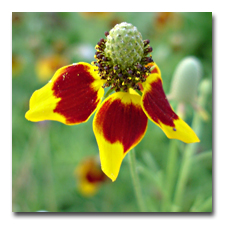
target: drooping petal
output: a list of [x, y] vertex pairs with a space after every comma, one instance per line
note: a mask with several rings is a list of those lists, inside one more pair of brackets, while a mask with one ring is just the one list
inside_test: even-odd
[[94, 132], [98, 145], [100, 154], [101, 166], [104, 173], [110, 178], [115, 181], [118, 175], [121, 164], [123, 159], [128, 152], [140, 142], [144, 135], [146, 131], [147, 125], [148, 120], [142, 109], [140, 104], [141, 98], [136, 92], [132, 91], [132, 93], [118, 92], [113, 94], [107, 98], [105, 100], [97, 111], [94, 118], [93, 124], [93, 128]]
[[162, 85], [162, 81], [160, 73], [152, 73], [142, 85], [143, 87], [141, 102], [142, 107], [147, 116], [151, 120], [163, 130], [167, 137], [173, 139], [177, 139], [187, 143], [200, 142], [197, 136], [193, 130], [180, 118], [175, 114], [168, 101], [164, 92]]
[[26, 119], [35, 122], [45, 120], [55, 120], [61, 122], [65, 124], [70, 125], [86, 122], [89, 118], [94, 112], [100, 103], [102, 98], [104, 94], [104, 90], [102, 87], [103, 83], [98, 76], [93, 66], [87, 63], [78, 63], [63, 67], [56, 71], [53, 77], [45, 86], [38, 90], [34, 92], [30, 100], [30, 107], [29, 111], [25, 114]]

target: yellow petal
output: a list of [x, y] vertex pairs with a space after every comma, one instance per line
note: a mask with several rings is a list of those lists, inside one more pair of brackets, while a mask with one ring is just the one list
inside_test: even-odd
[[164, 92], [162, 85], [162, 81], [161, 77], [159, 73], [150, 74], [146, 81], [142, 84], [143, 88], [141, 102], [142, 107], [145, 113], [151, 121], [152, 121], [163, 130], [167, 137], [173, 139], [177, 139], [187, 143], [199, 142], [198, 138], [194, 131], [180, 118], [176, 115], [169, 103]]
[[141, 141], [146, 131], [147, 125], [148, 120], [143, 111], [140, 104], [141, 97], [136, 93], [131, 91], [130, 93], [120, 92], [115, 93], [107, 98], [102, 104], [96, 113], [93, 123], [93, 128], [94, 132], [98, 145], [100, 154], [101, 166], [104, 173], [110, 178], [115, 181], [118, 175], [122, 161], [126, 154]]
[[96, 71], [95, 72], [95, 67], [87, 63], [78, 63], [63, 67], [56, 71], [55, 75], [53, 77], [45, 86], [38, 90], [34, 92], [30, 100], [30, 107], [29, 111], [25, 114], [26, 119], [31, 121], [36, 122], [44, 120], [53, 120], [61, 122], [68, 125], [72, 125], [84, 122], [86, 122], [94, 112], [100, 103], [102, 98], [104, 94], [104, 89], [102, 88], [103, 82], [99, 77]]

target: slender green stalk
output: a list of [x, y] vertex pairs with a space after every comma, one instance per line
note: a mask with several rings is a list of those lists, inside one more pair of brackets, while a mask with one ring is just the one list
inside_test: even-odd
[[[175, 191], [174, 200], [174, 204], [179, 207], [181, 207], [181, 204], [182, 200], [185, 190], [186, 185], [188, 178], [190, 169], [194, 154], [195, 154], [198, 144], [199, 143], [192, 143], [194, 144], [189, 144], [185, 147], [182, 160], [181, 162], [181, 166]], [[196, 133], [199, 137], [201, 136], [202, 126], [202, 119], [198, 113], [196, 112], [195, 111], [193, 120], [192, 125], [193, 131], [194, 129]]]
[[171, 207], [172, 196], [175, 184], [176, 177], [177, 175], [176, 171], [177, 171], [178, 150], [177, 143], [178, 145], [177, 140], [171, 140], [170, 143], [168, 154], [166, 171], [165, 174], [165, 184], [166, 190], [165, 195], [162, 202], [162, 206], [161, 210], [162, 212], [166, 212], [170, 211]]
[[174, 202], [176, 206], [181, 206], [182, 199], [184, 194], [187, 181], [189, 174], [190, 167], [191, 163], [192, 157], [194, 154], [196, 149], [195, 144], [189, 144], [185, 149], [185, 150], [181, 164], [180, 173], [178, 179], [177, 185], [175, 191], [175, 193]]
[[[198, 145], [198, 143], [192, 143], [194, 144], [189, 144], [185, 147], [183, 156], [181, 164], [180, 172], [178, 178], [177, 184], [175, 190], [174, 201], [174, 205], [178, 207], [178, 211], [180, 211], [184, 193], [185, 193], [185, 189], [187, 182], [192, 161]], [[204, 108], [207, 102], [207, 99], [211, 89], [211, 86], [209, 82], [205, 81], [201, 86], [199, 99], [198, 104], [202, 107]], [[192, 125], [193, 130], [195, 131], [199, 138], [201, 138], [202, 128], [202, 117], [196, 112], [195, 111], [193, 120]]]
[[141, 212], [147, 212], [143, 199], [140, 183], [136, 168], [136, 164], [135, 151], [133, 148], [129, 153], [129, 160], [131, 175], [135, 192], [136, 197], [139, 208]]

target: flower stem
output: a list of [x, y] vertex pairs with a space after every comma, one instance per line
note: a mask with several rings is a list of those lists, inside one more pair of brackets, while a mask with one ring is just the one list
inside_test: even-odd
[[168, 212], [168, 210], [171, 210], [172, 194], [173, 194], [174, 186], [175, 186], [177, 173], [176, 174], [177, 169], [178, 153], [178, 145], [177, 140], [170, 140], [170, 143], [168, 155], [167, 165], [165, 173], [165, 182], [166, 192], [164, 198], [162, 202], [162, 207], [161, 211], [164, 212]]
[[186, 146], [181, 164], [180, 172], [177, 183], [175, 191], [174, 202], [174, 204], [180, 208], [185, 191], [185, 186], [186, 188], [187, 181], [189, 174], [191, 162], [192, 157], [195, 153], [197, 144], [188, 144], [190, 145]]
[[132, 149], [129, 154], [129, 161], [131, 174], [134, 188], [138, 205], [141, 212], [145, 212], [147, 211], [144, 203], [142, 194], [141, 189], [140, 183], [136, 167], [136, 162], [135, 153], [134, 149]]
[[[189, 175], [190, 170], [192, 161], [193, 161], [193, 156], [195, 155], [198, 144], [199, 143], [191, 143], [193, 144], [189, 144], [185, 147], [183, 156], [181, 164], [180, 172], [178, 178], [175, 190], [174, 199], [174, 204], [178, 207], [180, 212], [181, 208], [182, 202], [185, 191], [186, 186]], [[209, 96], [211, 89], [210, 81], [206, 80], [202, 82], [202, 83], [200, 91], [198, 104], [202, 107], [204, 108], [206, 105], [208, 96]], [[192, 125], [193, 131], [194, 129], [199, 138], [200, 136], [201, 138], [202, 128], [202, 121], [203, 123], [202, 118], [196, 111], [194, 114]]]

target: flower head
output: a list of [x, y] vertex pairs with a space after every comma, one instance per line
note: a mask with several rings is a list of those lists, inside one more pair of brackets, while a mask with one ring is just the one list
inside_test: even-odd
[[[117, 25], [109, 32], [105, 33], [106, 39], [101, 38], [96, 47], [97, 51], [95, 55], [96, 61], [91, 64], [81, 62], [63, 67], [56, 71], [52, 79], [42, 88], [34, 92], [30, 100], [30, 109], [25, 115], [28, 120], [36, 122], [43, 120], [55, 120], [68, 125], [72, 125], [86, 122], [95, 111], [96, 112], [93, 122], [93, 128], [99, 149], [100, 155], [101, 167], [104, 173], [114, 181], [115, 181], [118, 175], [122, 161], [126, 154], [141, 141], [145, 134], [147, 128], [148, 118], [163, 130], [168, 138], [177, 139], [187, 143], [199, 142], [199, 140], [193, 130], [181, 119], [175, 114], [169, 103], [163, 90], [161, 72], [151, 56], [152, 49], [149, 44], [150, 40], [143, 40], [136, 27], [127, 23], [122, 23]], [[110, 87], [110, 90], [116, 92], [109, 96], [101, 103], [104, 95], [104, 88]]]
[[106, 39], [101, 38], [96, 47], [97, 52], [95, 53], [96, 62], [93, 63], [98, 67], [99, 76], [104, 80], [105, 80], [104, 87], [109, 87], [109, 86], [117, 91], [122, 91], [127, 92], [129, 88], [140, 89], [138, 83], [146, 81], [146, 77], [150, 74], [151, 65], [147, 63], [153, 62], [151, 55], [149, 57], [148, 54], [152, 51], [152, 47], [149, 46], [149, 40], [143, 41], [140, 32], [132, 24], [124, 23], [118, 24], [109, 32], [105, 32]]

